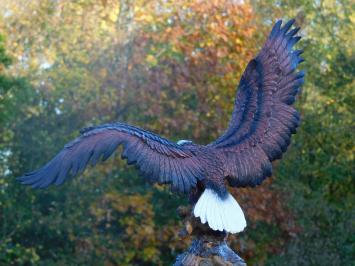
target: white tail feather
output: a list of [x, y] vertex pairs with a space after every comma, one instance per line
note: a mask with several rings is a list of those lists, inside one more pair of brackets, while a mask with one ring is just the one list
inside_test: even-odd
[[242, 210], [236, 200], [229, 193], [225, 199], [221, 199], [213, 190], [209, 189], [205, 189], [196, 204], [194, 208], [194, 217], [200, 217], [202, 223], [208, 223], [209, 227], [213, 229], [213, 230], [224, 231], [231, 233], [237, 233], [243, 231], [246, 226], [246, 221]]

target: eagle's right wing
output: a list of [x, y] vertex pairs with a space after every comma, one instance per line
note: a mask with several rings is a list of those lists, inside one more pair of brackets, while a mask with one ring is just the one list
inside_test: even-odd
[[196, 185], [197, 181], [203, 179], [203, 171], [198, 159], [193, 152], [186, 148], [150, 132], [130, 125], [118, 123], [84, 129], [79, 137], [66, 145], [54, 158], [41, 168], [33, 172], [26, 174], [18, 179], [22, 184], [31, 185], [35, 188], [44, 188], [52, 184], [61, 185], [68, 177], [77, 175], [84, 171], [88, 164], [95, 165], [100, 159], [105, 160], [114, 152], [119, 145], [123, 144], [123, 150], [122, 157], [127, 159], [128, 164], [135, 164], [143, 176], [153, 182], [164, 184], [168, 183], [171, 184], [173, 189], [182, 192], [186, 192]]
[[281, 28], [282, 21], [278, 21], [274, 26], [266, 42], [257, 57], [251, 60], [242, 76], [236, 96], [235, 107], [229, 127], [224, 134], [209, 146], [214, 148], [223, 159], [225, 174], [232, 186], [254, 186], [261, 183], [266, 177], [271, 175], [271, 161], [279, 159], [290, 143], [291, 134], [295, 133], [300, 120], [298, 112], [292, 107], [295, 97], [304, 81], [304, 72], [296, 72], [296, 68], [303, 59], [299, 56], [303, 51], [293, 49], [294, 44], [299, 41], [300, 37], [295, 36], [299, 28], [290, 30], [295, 20], [291, 20]]

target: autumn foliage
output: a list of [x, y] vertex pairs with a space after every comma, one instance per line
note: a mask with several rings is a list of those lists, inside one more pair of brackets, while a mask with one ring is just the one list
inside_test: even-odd
[[[14, 181], [15, 177], [39, 166], [51, 157], [83, 127], [113, 121], [122, 121], [144, 127], [174, 140], [189, 139], [202, 144], [207, 144], [221, 134], [227, 126], [234, 102], [235, 90], [240, 77], [248, 62], [257, 52], [276, 17], [296, 16], [296, 21], [313, 38], [304, 40], [310, 51], [303, 56], [309, 59], [309, 80], [301, 97], [299, 109], [304, 117], [303, 125], [284, 161], [275, 163], [275, 175], [257, 188], [233, 189], [232, 192], [246, 212], [248, 227], [246, 231], [229, 239], [232, 247], [252, 265], [293, 262], [303, 265], [298, 254], [305, 254], [317, 261], [322, 257], [316, 250], [327, 250], [331, 256], [328, 262], [344, 262], [335, 254], [349, 255], [347, 247], [331, 254], [332, 248], [352, 246], [348, 237], [337, 238], [343, 231], [329, 235], [323, 232], [333, 230], [332, 223], [347, 228], [351, 197], [351, 165], [350, 122], [350, 105], [353, 63], [350, 46], [348, 14], [340, 7], [327, 3], [319, 7], [311, 1], [304, 1], [302, 11], [289, 1], [243, 1], [223, 0], [201, 1], [86, 0], [38, 1], [5, 0], [0, 2], [0, 54], [0, 226], [0, 264], [87, 265], [168, 265], [189, 243], [189, 239], [180, 239], [178, 232], [182, 225], [175, 210], [180, 205], [188, 205], [185, 197], [172, 194], [167, 188], [149, 185], [130, 167], [117, 157], [58, 187], [41, 192], [21, 187]], [[334, 28], [342, 40], [341, 44], [326, 34]], [[326, 15], [333, 13], [338, 12], [332, 21], [323, 20]], [[305, 23], [306, 19], [315, 20], [315, 24]], [[344, 88], [340, 98], [338, 87]], [[318, 58], [325, 58], [322, 67]], [[323, 133], [326, 126], [331, 134]], [[331, 55], [326, 47], [333, 47]]]

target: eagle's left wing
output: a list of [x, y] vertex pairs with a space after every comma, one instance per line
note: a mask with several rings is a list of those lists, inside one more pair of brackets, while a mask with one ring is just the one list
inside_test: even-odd
[[257, 57], [251, 60], [241, 78], [236, 97], [235, 106], [229, 127], [225, 133], [209, 146], [214, 148], [223, 159], [225, 175], [232, 186], [254, 186], [260, 184], [266, 177], [271, 175], [271, 161], [281, 158], [282, 153], [285, 152], [290, 142], [291, 134], [295, 133], [300, 120], [298, 112], [292, 107], [295, 97], [304, 81], [304, 72], [294, 72], [299, 63], [303, 61], [300, 55], [302, 51], [293, 49], [294, 44], [301, 38], [294, 36], [300, 28], [290, 29], [295, 21], [291, 20], [281, 28], [282, 21], [278, 21], [274, 26], [266, 42]]
[[79, 137], [66, 145], [54, 158], [41, 168], [33, 172], [24, 175], [18, 179], [23, 184], [30, 185], [35, 188], [44, 188], [52, 184], [59, 185], [71, 176], [75, 176], [84, 171], [88, 164], [94, 165], [101, 160], [106, 160], [121, 144], [123, 147], [122, 157], [127, 159], [128, 164], [135, 164], [142, 175], [152, 182], [163, 184], [171, 184], [174, 191], [187, 192], [196, 185], [197, 181], [203, 179], [203, 165], [201, 165], [198, 157], [184, 145], [179, 145], [144, 129], [121, 123], [115, 123], [84, 129]]

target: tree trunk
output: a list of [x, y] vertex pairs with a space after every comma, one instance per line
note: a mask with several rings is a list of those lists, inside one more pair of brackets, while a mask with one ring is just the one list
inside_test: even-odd
[[180, 232], [180, 237], [186, 237], [191, 236], [194, 238], [189, 248], [183, 253], [177, 256], [174, 266], [207, 266], [211, 265], [226, 266], [246, 266], [246, 264], [228, 245], [226, 241], [228, 237], [228, 233], [213, 230], [209, 228], [207, 224], [201, 224], [199, 219], [195, 218], [192, 214], [191, 208], [181, 207], [178, 210], [179, 215], [184, 218], [184, 227]]

